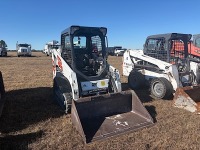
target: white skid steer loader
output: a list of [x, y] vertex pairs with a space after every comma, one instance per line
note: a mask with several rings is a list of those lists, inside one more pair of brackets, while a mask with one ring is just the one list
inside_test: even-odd
[[197, 60], [189, 57], [188, 50], [188, 43], [192, 35], [186, 34], [181, 34], [173, 33], [171, 34], [167, 34], [151, 36], [148, 37], [144, 46], [144, 51], [130, 50], [125, 52], [123, 59], [123, 75], [128, 76], [128, 83], [132, 89], [139, 89], [145, 86], [149, 86], [152, 96], [161, 99], [169, 98], [171, 94], [175, 94], [174, 99], [174, 106], [176, 107], [183, 108], [192, 112], [199, 113], [200, 109], [199, 110], [200, 95], [198, 94], [200, 91], [200, 87], [198, 86], [200, 77], [200, 62]]
[[107, 63], [106, 44], [106, 37], [107, 29], [103, 27], [94, 27], [72, 26], [61, 33], [61, 49], [58, 51], [54, 49], [52, 54], [53, 68], [53, 74], [54, 82], [53, 89], [55, 98], [66, 113], [71, 109], [71, 116], [73, 124], [83, 138], [85, 143], [88, 143], [93, 141], [102, 139], [126, 132], [153, 125], [153, 120], [134, 92], [134, 91], [122, 91], [121, 86], [119, 71]]

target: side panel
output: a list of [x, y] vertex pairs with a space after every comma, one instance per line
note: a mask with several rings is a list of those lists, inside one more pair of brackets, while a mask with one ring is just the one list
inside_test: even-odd
[[97, 89], [104, 88], [108, 88], [108, 84], [109, 80], [108, 79], [104, 79], [104, 80], [88, 81], [81, 82], [82, 91], [94, 90]]
[[120, 78], [120, 74], [118, 70], [112, 66], [109, 66], [109, 70], [111, 74], [111, 75], [114, 80], [117, 90], [117, 92], [121, 92], [122, 91]]
[[53, 71], [53, 77], [57, 76], [56, 75], [57, 70], [58, 72], [57, 67], [58, 67], [60, 72], [67, 78], [70, 83], [72, 91], [72, 95], [74, 100], [78, 100], [79, 96], [78, 84], [76, 74], [68, 65], [55, 49], [54, 48], [52, 55]]
[[134, 66], [131, 60], [130, 56], [129, 51], [125, 51], [124, 55], [123, 56], [123, 62], [122, 66], [123, 70], [123, 75], [125, 76], [129, 76], [129, 75], [132, 70]]

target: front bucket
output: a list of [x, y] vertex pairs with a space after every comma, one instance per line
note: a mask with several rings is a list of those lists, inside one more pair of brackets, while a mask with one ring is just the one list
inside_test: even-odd
[[146, 127], [154, 125], [152, 118], [139, 99], [135, 93], [136, 92], [129, 90], [131, 91], [124, 91], [119, 93], [109, 94], [91, 97], [82, 98], [77, 101], [72, 101], [72, 108], [71, 112], [72, 122], [75, 127], [83, 138], [85, 143], [87, 143], [98, 140], [124, 133], [131, 131], [137, 130]]
[[196, 112], [194, 113], [200, 114], [200, 86], [186, 86], [188, 87], [179, 88], [176, 90], [173, 101], [175, 102], [172, 104], [176, 107], [185, 109], [191, 112]]

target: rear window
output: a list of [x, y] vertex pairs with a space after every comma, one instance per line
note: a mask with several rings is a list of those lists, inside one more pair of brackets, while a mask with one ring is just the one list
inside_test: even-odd
[[197, 38], [195, 42], [196, 46], [200, 48], [200, 38]]
[[84, 36], [75, 36], [73, 39], [73, 45], [75, 49], [78, 48], [86, 48], [86, 37]]

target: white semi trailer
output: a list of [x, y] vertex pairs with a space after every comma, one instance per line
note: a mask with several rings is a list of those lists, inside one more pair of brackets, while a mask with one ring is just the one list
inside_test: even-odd
[[55, 40], [54, 40], [52, 41], [51, 41], [45, 44], [45, 46], [43, 52], [45, 54], [48, 56], [52, 54], [52, 50], [54, 49], [58, 49], [60, 45], [58, 44], [59, 42]]

